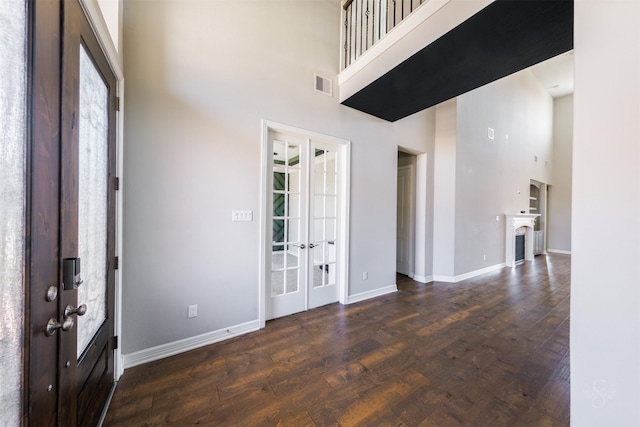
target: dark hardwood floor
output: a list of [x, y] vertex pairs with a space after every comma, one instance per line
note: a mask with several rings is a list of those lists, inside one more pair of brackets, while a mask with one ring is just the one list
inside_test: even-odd
[[512, 269], [508, 268], [454, 284], [437, 282], [424, 285], [398, 275], [399, 292], [348, 306], [332, 305], [268, 322], [265, 329], [183, 354], [126, 370], [117, 387], [104, 426], [184, 425], [259, 426], [384, 426], [461, 426], [569, 426], [569, 338], [570, 256], [550, 255]]

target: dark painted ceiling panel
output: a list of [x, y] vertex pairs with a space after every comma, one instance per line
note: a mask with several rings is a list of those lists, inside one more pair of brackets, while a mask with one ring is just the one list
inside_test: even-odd
[[361, 90], [341, 103], [345, 105], [389, 121], [395, 121], [558, 55], [573, 49], [573, 1], [554, 1], [498, 0], [418, 52]]

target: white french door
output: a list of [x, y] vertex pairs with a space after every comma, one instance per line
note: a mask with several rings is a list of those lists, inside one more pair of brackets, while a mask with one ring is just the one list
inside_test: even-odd
[[341, 267], [338, 255], [345, 247], [339, 236], [343, 226], [341, 219], [341, 195], [343, 145], [299, 133], [268, 129], [266, 148], [268, 154], [267, 191], [267, 244], [265, 262], [265, 290], [266, 320], [284, 316], [339, 301]]
[[305, 284], [308, 269], [307, 262], [308, 229], [306, 219], [308, 215], [308, 193], [306, 189], [308, 172], [307, 160], [309, 148], [305, 138], [269, 131], [269, 151], [272, 155], [271, 160], [271, 177], [269, 210], [271, 227], [271, 238], [267, 296], [269, 301], [267, 318], [274, 318], [305, 310], [306, 300]]
[[311, 144], [310, 161], [311, 172], [309, 183], [310, 202], [309, 243], [309, 264], [312, 270], [308, 275], [309, 303], [309, 309], [338, 301], [337, 277], [336, 272], [338, 268], [336, 256], [336, 248], [338, 220], [338, 163], [340, 159], [338, 148], [332, 145], [312, 140]]

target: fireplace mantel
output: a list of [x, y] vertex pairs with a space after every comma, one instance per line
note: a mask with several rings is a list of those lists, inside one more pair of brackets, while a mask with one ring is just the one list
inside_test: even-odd
[[507, 267], [511, 267], [515, 266], [515, 242], [516, 230], [521, 227], [526, 227], [525, 240], [525, 261], [532, 261], [534, 258], [534, 233], [535, 221], [541, 214], [530, 214], [524, 213], [506, 212], [506, 234], [505, 257], [505, 263]]

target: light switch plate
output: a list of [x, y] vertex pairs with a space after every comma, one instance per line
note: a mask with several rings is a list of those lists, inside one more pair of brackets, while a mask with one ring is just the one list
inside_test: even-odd
[[249, 222], [253, 220], [253, 212], [250, 210], [233, 210], [232, 213], [232, 221], [235, 222], [240, 222], [249, 221]]

